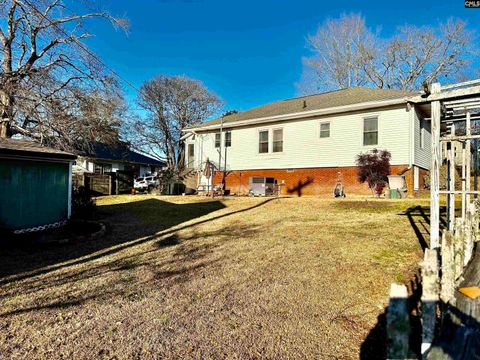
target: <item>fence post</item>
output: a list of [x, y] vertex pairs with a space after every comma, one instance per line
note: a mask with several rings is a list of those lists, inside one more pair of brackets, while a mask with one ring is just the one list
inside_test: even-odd
[[456, 273], [455, 259], [455, 255], [453, 239], [452, 233], [449, 231], [445, 231], [442, 235], [441, 258], [441, 262], [442, 276], [440, 281], [441, 285], [440, 297], [444, 303], [448, 303], [454, 301]]
[[455, 221], [454, 244], [454, 251], [455, 273], [455, 280], [458, 280], [459, 280], [463, 272], [464, 262], [464, 255], [465, 257], [464, 250], [464, 223], [462, 218], [456, 218]]
[[476, 208], [474, 204], [470, 203], [471, 204], [467, 204], [465, 220], [464, 227], [464, 235], [465, 249], [464, 266], [466, 266], [472, 257], [474, 244], [473, 234], [472, 230], [475, 222], [475, 212]]
[[388, 340], [387, 355], [387, 359], [404, 359], [409, 358], [410, 349], [409, 348], [410, 324], [408, 309], [408, 295], [406, 286], [393, 283], [390, 289], [390, 298], [387, 313], [387, 336]]
[[430, 348], [434, 338], [437, 314], [437, 304], [439, 297], [439, 273], [438, 254], [436, 249], [426, 249], [425, 251], [424, 260], [422, 264], [422, 281], [423, 291], [421, 299], [422, 302], [423, 316], [422, 341], [421, 350], [423, 356]]

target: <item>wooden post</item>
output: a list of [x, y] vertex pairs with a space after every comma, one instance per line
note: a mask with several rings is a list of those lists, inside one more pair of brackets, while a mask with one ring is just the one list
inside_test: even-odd
[[[466, 171], [466, 190], [467, 192], [465, 201], [466, 199], [467, 207], [469, 203], [470, 205], [470, 199], [471, 197], [469, 193], [471, 186], [471, 140], [467, 138], [466, 143], [466, 165], [465, 163]], [[470, 136], [471, 134], [471, 118], [470, 113], [471, 112], [467, 111], [466, 116], [466, 136]]]
[[[441, 115], [440, 100], [432, 101], [431, 108], [431, 149], [432, 153], [430, 171], [430, 248], [434, 249], [439, 247], [439, 177], [440, 155], [440, 129]], [[433, 94], [440, 93], [441, 89], [439, 82], [431, 85], [431, 93]]]
[[389, 305], [387, 311], [387, 345], [387, 359], [404, 359], [411, 358], [409, 348], [410, 325], [408, 307], [408, 293], [405, 285], [391, 284]]
[[466, 174], [466, 146], [465, 142], [462, 142], [462, 189], [461, 202], [462, 202], [461, 206], [462, 218], [465, 219], [466, 213], [466, 181], [467, 183]]
[[446, 231], [442, 234], [441, 257], [441, 267], [442, 271], [441, 284], [441, 288], [440, 297], [444, 303], [448, 303], [454, 301], [455, 287], [455, 260], [454, 247], [453, 236], [450, 231]]
[[457, 281], [457, 285], [461, 280], [461, 276], [463, 272], [464, 262], [464, 222], [462, 218], [456, 218], [455, 221], [454, 244], [454, 252], [455, 274], [455, 280]]
[[[455, 165], [455, 147], [456, 143], [454, 141], [450, 141], [449, 162], [449, 178], [448, 191], [455, 191], [455, 174], [456, 170]], [[455, 210], [455, 195], [452, 193], [448, 195], [448, 229], [452, 232], [454, 228]], [[455, 134], [455, 124], [453, 123], [451, 127], [451, 135], [454, 136]]]
[[423, 321], [422, 338], [421, 353], [424, 354], [429, 350], [434, 339], [437, 315], [437, 305], [439, 297], [439, 275], [438, 254], [436, 249], [426, 249], [422, 266], [422, 284], [423, 292], [421, 297], [423, 313]]
[[471, 204], [467, 204], [466, 214], [464, 222], [464, 239], [465, 243], [464, 254], [464, 266], [466, 266], [472, 257], [474, 244], [473, 233], [472, 231], [475, 221], [474, 222], [475, 216], [476, 207], [473, 203]]

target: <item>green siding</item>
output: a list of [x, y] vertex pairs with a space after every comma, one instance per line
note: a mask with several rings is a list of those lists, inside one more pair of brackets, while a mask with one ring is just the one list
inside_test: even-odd
[[13, 230], [54, 223], [67, 219], [68, 203], [68, 187], [69, 165], [64, 163], [15, 160], [6, 160], [0, 159], [0, 226]]

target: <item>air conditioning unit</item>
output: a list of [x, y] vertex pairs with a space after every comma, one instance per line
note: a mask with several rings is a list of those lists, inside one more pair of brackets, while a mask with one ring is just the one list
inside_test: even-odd
[[249, 194], [253, 196], [266, 196], [275, 194], [275, 189], [278, 181], [274, 178], [268, 177], [258, 177], [254, 176], [249, 178]]

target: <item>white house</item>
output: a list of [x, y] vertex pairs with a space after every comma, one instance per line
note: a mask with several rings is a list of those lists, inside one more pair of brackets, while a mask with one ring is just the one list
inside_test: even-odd
[[[392, 174], [405, 174], [410, 195], [423, 188], [423, 178], [430, 165], [430, 122], [423, 119], [423, 110], [408, 100], [415, 94], [394, 90], [355, 87], [347, 89], [275, 102], [246, 111], [219, 118], [185, 130], [186, 159], [187, 165], [197, 171], [196, 186], [203, 186], [207, 184], [220, 185], [225, 177], [225, 187], [233, 193], [247, 193], [253, 182], [263, 177], [265, 181], [281, 184], [282, 193], [297, 193], [300, 188], [303, 194], [331, 193], [338, 179], [342, 181], [347, 193], [364, 193], [368, 191], [367, 187], [357, 181], [355, 159], [358, 154], [376, 148], [391, 151]], [[203, 172], [207, 159], [219, 169], [210, 180], [205, 177]]]
[[112, 144], [94, 143], [89, 151], [81, 151], [77, 152], [78, 157], [73, 168], [74, 173], [84, 173], [105, 174], [119, 171], [123, 171], [131, 173], [138, 178], [161, 170], [165, 167], [165, 162], [159, 160], [139, 153], [131, 150], [125, 143]]

